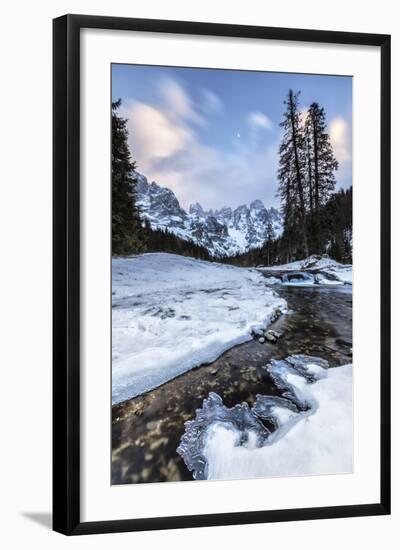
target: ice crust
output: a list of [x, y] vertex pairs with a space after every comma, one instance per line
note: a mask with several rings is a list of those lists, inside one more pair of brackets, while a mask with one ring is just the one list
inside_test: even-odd
[[285, 273], [282, 278], [282, 284], [286, 286], [305, 286], [314, 285], [316, 282], [314, 276], [308, 273], [297, 272], [289, 273]]
[[267, 286], [264, 276], [255, 270], [208, 262], [172, 254], [160, 253], [112, 260], [112, 402], [117, 403], [148, 391], [194, 367], [211, 362], [228, 349], [251, 339], [252, 330], [267, 328], [274, 318], [277, 308], [285, 310], [286, 302]]
[[[240, 479], [264, 477], [337, 473], [344, 473], [352, 471], [352, 365], [331, 368], [322, 358], [300, 355], [292, 355], [283, 360], [273, 360], [265, 367], [283, 393], [281, 397], [258, 395], [252, 408], [245, 403], [239, 404], [228, 410], [219, 396], [212, 392], [203, 403], [203, 407], [196, 411], [196, 418], [185, 423], [185, 430], [177, 451], [183, 458], [194, 479]], [[274, 427], [272, 434], [266, 427], [264, 423]]]
[[207, 448], [207, 442], [215, 428], [221, 426], [235, 434], [235, 444], [240, 445], [250, 444], [260, 446], [267, 440], [270, 432], [252, 411], [246, 403], [236, 405], [230, 409], [224, 406], [221, 397], [214, 392], [210, 392], [208, 398], [204, 400], [202, 409], [197, 409], [196, 420], [186, 422], [186, 431], [177, 450], [184, 460], [189, 470], [193, 472], [194, 479], [207, 479], [207, 459], [203, 451]]

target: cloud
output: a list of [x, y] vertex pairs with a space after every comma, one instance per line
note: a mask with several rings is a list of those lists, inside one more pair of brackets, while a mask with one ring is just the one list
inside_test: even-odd
[[247, 115], [247, 121], [250, 126], [254, 128], [271, 129], [273, 128], [273, 125], [271, 121], [268, 116], [263, 113], [259, 112], [252, 112]]
[[[137, 162], [137, 169], [151, 181], [155, 181], [162, 186], [172, 188], [184, 209], [192, 202], [200, 202], [204, 208], [219, 208], [226, 205], [233, 207], [260, 198], [268, 206], [275, 204], [276, 181], [277, 143], [270, 144], [267, 148], [263, 140], [258, 143], [235, 140], [230, 149], [211, 146], [202, 142], [199, 131], [206, 124], [210, 122], [211, 113], [207, 120], [203, 117], [205, 110], [205, 96], [208, 103], [209, 113], [213, 110], [216, 117], [221, 106], [213, 95], [201, 93], [197, 105], [179, 83], [169, 79], [159, 82], [160, 97], [158, 103], [150, 104], [137, 101], [132, 101], [121, 108], [121, 115], [128, 119], [129, 143], [133, 159]], [[269, 129], [271, 124], [268, 118], [261, 113], [251, 113], [252, 124], [258, 127]]]
[[347, 121], [341, 116], [337, 116], [329, 123], [328, 130], [335, 156], [339, 162], [339, 169], [337, 175], [337, 186], [339, 187], [348, 188], [352, 183], [352, 156], [351, 133], [351, 129]]
[[204, 88], [201, 92], [201, 106], [203, 111], [207, 114], [213, 115], [214, 114], [220, 114], [225, 111], [224, 106], [222, 101], [218, 95], [208, 89]]
[[338, 116], [333, 119], [329, 125], [328, 131], [330, 136], [335, 155], [340, 164], [351, 160], [351, 142], [350, 129], [348, 124], [344, 118], [340, 116]]
[[176, 117], [198, 125], [203, 127], [206, 123], [206, 121], [194, 108], [193, 103], [190, 97], [182, 86], [170, 78], [165, 78], [161, 80], [160, 88], [160, 92], [165, 104], [171, 115]]
[[175, 154], [179, 151], [187, 147], [192, 138], [191, 133], [184, 125], [175, 123], [161, 110], [141, 102], [133, 101], [121, 110], [121, 115], [128, 119], [128, 124], [129, 136], [128, 141], [133, 158], [138, 160], [140, 164], [140, 169], [144, 172], [151, 170], [155, 163], [158, 159], [167, 158]]

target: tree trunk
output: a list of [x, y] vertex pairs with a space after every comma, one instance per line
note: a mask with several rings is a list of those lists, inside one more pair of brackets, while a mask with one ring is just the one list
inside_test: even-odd
[[292, 96], [290, 96], [290, 117], [292, 129], [292, 136], [294, 152], [295, 160], [296, 177], [298, 194], [299, 195], [301, 215], [302, 235], [304, 251], [307, 258], [309, 254], [308, 251], [308, 247], [306, 231], [306, 220], [304, 200], [300, 167], [298, 152], [298, 148], [295, 123], [295, 117], [293, 101]]
[[315, 218], [316, 248], [317, 248], [316, 252], [319, 253], [321, 252], [320, 247], [320, 208], [319, 185], [318, 155], [319, 155], [317, 140], [317, 133], [315, 117], [314, 115], [313, 120], [313, 135], [314, 157], [314, 172], [315, 184]]
[[309, 140], [307, 140], [307, 161], [308, 165], [309, 195], [310, 210], [311, 214], [311, 218], [313, 218], [314, 208], [313, 200], [314, 200], [313, 196], [312, 181], [312, 168], [311, 149]]

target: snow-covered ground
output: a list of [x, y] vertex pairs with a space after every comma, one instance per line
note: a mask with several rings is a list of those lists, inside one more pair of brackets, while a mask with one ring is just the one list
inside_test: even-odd
[[121, 259], [112, 259], [112, 400], [116, 403], [143, 393], [198, 365], [213, 361], [226, 350], [237, 344], [250, 340], [252, 328], [267, 328], [277, 308], [286, 308], [286, 302], [266, 286], [263, 275], [254, 270], [207, 262], [172, 254], [156, 253]]
[[[296, 261], [286, 264], [276, 266], [264, 267], [259, 267], [259, 271], [274, 272], [310, 272], [317, 273], [316, 277], [315, 284], [335, 284], [336, 281], [345, 284], [352, 284], [352, 265], [346, 264], [342, 264], [332, 259], [326, 255], [317, 256], [316, 254], [303, 260]], [[309, 284], [313, 284], [311, 281]]]
[[[259, 396], [251, 409], [245, 404], [237, 405], [231, 409], [226, 408], [218, 395], [212, 393], [197, 412], [196, 419], [186, 423], [186, 430], [178, 450], [196, 479], [241, 479], [262, 477], [351, 473], [353, 466], [352, 399], [352, 365], [327, 369], [328, 363], [318, 358], [302, 356], [292, 356], [284, 360], [271, 362], [267, 368], [279, 387], [285, 389], [285, 397]], [[266, 418], [277, 427], [271, 434], [261, 421]]]

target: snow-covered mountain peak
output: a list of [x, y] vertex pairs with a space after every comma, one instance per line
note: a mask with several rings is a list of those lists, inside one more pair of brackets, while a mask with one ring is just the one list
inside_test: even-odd
[[227, 206], [217, 210], [211, 210], [205, 211], [199, 203], [191, 204], [187, 213], [181, 206], [177, 198], [171, 189], [159, 186], [155, 181], [149, 184], [145, 176], [135, 172], [137, 181], [136, 188], [137, 203], [142, 217], [147, 218], [153, 229], [166, 229], [181, 238], [187, 240], [191, 240], [207, 249], [213, 256], [226, 256], [238, 254], [260, 246], [265, 242], [268, 222], [271, 222], [277, 236], [281, 231], [282, 223], [280, 213], [274, 208], [266, 209], [262, 201], [258, 199], [251, 202], [249, 207], [245, 204], [238, 206], [235, 210]]
[[189, 214], [194, 215], [200, 217], [204, 217], [205, 215], [205, 213], [201, 205], [198, 202], [194, 204], [190, 204], [189, 209]]
[[265, 209], [264, 203], [261, 200], [257, 199], [253, 201], [252, 201], [250, 205], [250, 210], [261, 210]]

